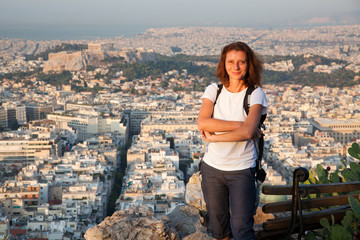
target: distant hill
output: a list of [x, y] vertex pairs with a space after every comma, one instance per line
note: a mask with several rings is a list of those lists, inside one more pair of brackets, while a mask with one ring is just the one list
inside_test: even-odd
[[[217, 61], [218, 63], [218, 56], [192, 56], [180, 54], [173, 56], [165, 56], [153, 53], [155, 61], [137, 62], [129, 61], [124, 61], [124, 58], [104, 58], [101, 62], [103, 66], [107, 66], [109, 72], [104, 78], [109, 80], [114, 77], [117, 72], [122, 71], [124, 77], [128, 79], [127, 81], [149, 77], [156, 78], [169, 71], [174, 70], [181, 72], [186, 69], [188, 75], [198, 76], [202, 80], [193, 84], [192, 89], [184, 89], [189, 91], [194, 90], [203, 91], [206, 86], [212, 82], [217, 82], [218, 80], [215, 76]], [[264, 70], [263, 77], [263, 83], [268, 84], [275, 84], [279, 85], [293, 83], [309, 86], [315, 86], [342, 87], [360, 84], [359, 80], [353, 80], [360, 78], [360, 73], [356, 73], [352, 71], [341, 68], [330, 74], [326, 73], [314, 72], [315, 65], [324, 65], [339, 64], [345, 66], [349, 64], [344, 61], [317, 56], [263, 56], [264, 62], [268, 64], [278, 62], [291, 60], [293, 67], [293, 71], [284, 71]], [[56, 81], [47, 81], [51, 84], [67, 84], [66, 81], [59, 81], [59, 79], [72, 79], [67, 75], [70, 73], [62, 74], [56, 74], [52, 76], [38, 73], [43, 69], [38, 69], [33, 72], [21, 72], [2, 75], [0, 79], [12, 79], [20, 82], [25, 77], [30, 76], [39, 75], [39, 79], [56, 79]], [[65, 45], [56, 49], [59, 51], [83, 48], [85, 46], [75, 46]]]
[[[306, 58], [303, 56], [264, 56], [263, 58], [265, 63], [270, 63], [291, 60], [294, 66], [294, 70], [285, 72], [268, 70], [264, 70], [263, 77], [263, 82], [267, 84], [282, 84], [293, 83], [311, 86], [325, 85], [329, 87], [337, 87], [352, 86], [360, 83], [355, 81], [354, 80], [355, 76], [360, 76], [360, 73], [356, 73], [352, 71], [342, 68], [330, 74], [313, 72], [315, 66], [316, 65], [330, 65], [332, 63], [345, 65], [349, 64], [344, 61], [317, 56], [307, 56]], [[116, 66], [116, 68], [122, 69], [125, 77], [129, 79], [149, 77], [148, 76], [156, 77], [165, 72], [172, 70], [178, 70], [180, 73], [183, 69], [187, 69], [189, 74], [205, 79], [202, 84], [201, 90], [207, 84], [211, 82], [218, 81], [215, 76], [216, 66], [218, 60], [218, 56], [191, 56], [179, 54], [171, 57], [163, 56], [158, 56], [158, 61], [145, 63], [125, 64]], [[311, 62], [315, 64], [315, 65], [309, 66], [306, 65]]]
[[264, 62], [269, 63], [282, 61], [291, 60], [294, 66], [294, 71], [283, 71], [285, 72], [278, 71], [264, 70], [263, 77], [263, 82], [269, 84], [280, 84], [293, 83], [300, 84], [308, 86], [319, 86], [319, 85], [331, 87], [338, 87], [353, 86], [359, 84], [359, 82], [355, 81], [354, 82], [355, 76], [360, 76], [360, 73], [355, 73], [354, 71], [346, 70], [345, 68], [341, 68], [329, 74], [329, 73], [314, 72], [314, 68], [318, 65], [331, 66], [329, 65], [336, 64], [345, 66], [349, 64], [345, 61], [335, 59], [331, 59], [320, 56], [309, 56], [305, 57], [303, 55], [299, 56], [264, 56]]
[[114, 50], [112, 44], [89, 44], [89, 48], [79, 51], [62, 51], [54, 53], [49, 53], [48, 61], [45, 61], [43, 70], [46, 74], [53, 71], [58, 73], [64, 70], [71, 71], [76, 71], [85, 70], [87, 66], [94, 66], [105, 67], [109, 64], [106, 63], [112, 64], [113, 60], [124, 60], [121, 62], [136, 63], [144, 63], [150, 61], [157, 61], [157, 55], [152, 51], [148, 51], [141, 48], [137, 49], [132, 49]]

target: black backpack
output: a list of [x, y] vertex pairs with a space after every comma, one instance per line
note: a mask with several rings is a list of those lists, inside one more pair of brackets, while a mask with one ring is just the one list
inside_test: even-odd
[[[258, 157], [257, 156], [256, 167], [256, 180], [258, 184], [259, 184], [263, 183], [266, 177], [266, 173], [264, 169], [262, 168], [261, 164], [261, 160], [263, 155], [264, 143], [264, 136], [262, 135], [259, 139], [254, 141]], [[244, 98], [243, 106], [246, 113], [248, 115], [250, 107], [250, 98], [252, 93], [257, 87], [253, 86], [249, 86], [251, 87], [248, 87]], [[258, 127], [260, 129], [265, 129], [264, 122], [266, 118], [267, 114], [262, 114], [260, 120]], [[214, 107], [223, 87], [223, 84], [219, 83], [218, 86], [216, 98], [214, 102]]]

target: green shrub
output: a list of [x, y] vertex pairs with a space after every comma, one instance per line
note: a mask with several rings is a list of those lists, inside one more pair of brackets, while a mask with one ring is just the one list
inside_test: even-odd
[[[347, 211], [346, 215], [339, 225], [335, 221], [333, 215], [331, 225], [328, 219], [324, 218], [320, 220], [320, 224], [324, 227], [320, 232], [316, 231], [311, 231], [306, 234], [305, 240], [315, 240], [319, 239], [334, 240], [360, 240], [360, 232], [359, 228], [360, 222], [360, 202], [351, 196], [348, 198], [351, 210]], [[360, 181], [360, 166], [358, 161], [349, 163], [349, 169], [343, 160], [342, 165], [334, 172], [330, 174], [329, 173], [328, 169], [324, 169], [320, 164], [316, 166], [315, 172], [310, 171], [309, 178], [305, 183], [310, 184], [333, 183], [345, 182]], [[348, 149], [348, 153], [357, 160], [360, 160], [360, 149], [359, 144], [353, 143], [351, 147]], [[333, 193], [331, 194], [323, 194], [324, 196], [346, 194], [348, 193]], [[321, 194], [310, 194], [309, 198], [319, 197]], [[355, 193], [360, 193], [360, 191], [352, 192]]]

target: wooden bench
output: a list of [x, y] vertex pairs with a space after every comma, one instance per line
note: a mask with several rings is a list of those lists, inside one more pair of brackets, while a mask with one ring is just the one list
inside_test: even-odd
[[[264, 186], [262, 190], [263, 194], [270, 195], [293, 195], [291, 200], [265, 204], [262, 208], [263, 212], [277, 214], [282, 213], [289, 216], [279, 217], [274, 219], [268, 220], [262, 224], [262, 230], [258, 231], [256, 235], [257, 239], [279, 239], [277, 240], [290, 239], [291, 235], [298, 233], [298, 240], [303, 235], [304, 231], [317, 229], [322, 227], [319, 222], [321, 218], [327, 218], [331, 223], [333, 214], [336, 222], [340, 222], [345, 215], [346, 211], [350, 209], [348, 197], [353, 195], [357, 200], [359, 193], [355, 194], [350, 192], [360, 191], [360, 181], [354, 182], [337, 183], [329, 184], [315, 184], [299, 185], [299, 183], [307, 180], [309, 176], [308, 170], [304, 168], [298, 168], [294, 170], [292, 186], [283, 185], [269, 186]], [[339, 193], [339, 196], [321, 196], [319, 195], [328, 193]], [[316, 194], [316, 198], [305, 199], [310, 194]]]

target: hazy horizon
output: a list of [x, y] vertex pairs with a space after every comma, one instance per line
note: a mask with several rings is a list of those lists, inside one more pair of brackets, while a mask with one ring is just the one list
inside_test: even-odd
[[239, 27], [262, 28], [282, 28], [305, 27], [329, 25], [345, 25], [360, 24], [360, 0], [305, 0], [301, 1], [285, 0], [256, 0], [252, 1], [234, 0], [217, 1], [213, 0], [198, 0], [194, 1], [186, 0], [155, 0], [151, 1], [141, 0], [126, 1], [112, 0], [54, 0], [50, 1], [42, 0], [2, 0], [0, 4], [0, 39], [7, 38], [17, 38], [33, 40], [50, 40], [54, 39], [65, 40], [73, 40], [116, 37], [114, 36], [130, 36], [144, 31], [149, 28], [188, 26], [203, 27]]

